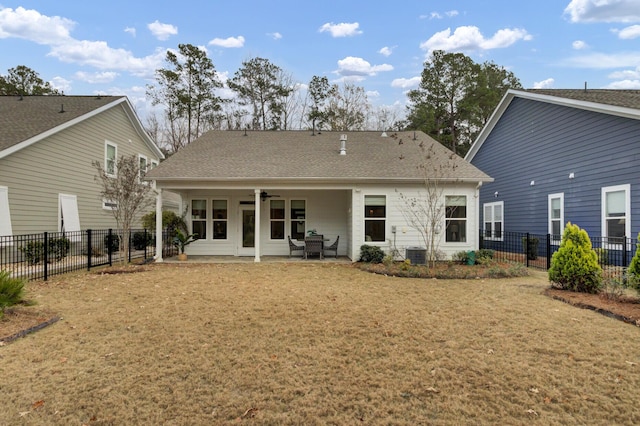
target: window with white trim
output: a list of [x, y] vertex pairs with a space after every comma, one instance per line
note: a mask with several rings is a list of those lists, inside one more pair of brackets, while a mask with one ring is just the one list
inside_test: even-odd
[[284, 240], [285, 236], [285, 200], [270, 200], [270, 239], [275, 240]]
[[504, 204], [503, 200], [498, 202], [486, 203], [483, 205], [484, 233], [484, 239], [491, 240], [503, 241], [504, 219]]
[[463, 195], [452, 195], [448, 196], [445, 196], [445, 224], [446, 228], [445, 237], [445, 242], [466, 242], [467, 207], [467, 197]]
[[301, 240], [305, 238], [306, 224], [306, 200], [291, 200], [290, 205], [291, 234], [291, 239], [297, 239]]
[[385, 231], [386, 227], [386, 196], [382, 195], [365, 195], [364, 199], [365, 237], [365, 241], [370, 242], [382, 242], [386, 241], [386, 235]]
[[140, 154], [138, 155], [139, 161], [139, 178], [141, 182], [142, 182], [145, 175], [148, 169], [148, 162], [147, 157], [144, 156]]
[[227, 240], [228, 218], [228, 203], [226, 199], [213, 199], [212, 202], [213, 233], [213, 240]]
[[118, 206], [117, 202], [111, 201], [112, 200], [102, 199], [103, 203], [102, 206], [104, 210], [117, 210]]
[[564, 193], [558, 193], [556, 194], [549, 194], [548, 199], [548, 233], [550, 234], [553, 241], [560, 241], [564, 230]]
[[12, 245], [12, 238], [2, 238], [5, 237], [12, 237], [12, 228], [9, 204], [8, 193], [8, 187], [0, 186], [0, 246], [5, 246]]
[[608, 243], [621, 243], [624, 236], [628, 237], [631, 235], [630, 204], [630, 184], [621, 185], [602, 188], [602, 236], [609, 239]]
[[117, 145], [108, 141], [105, 141], [105, 153], [104, 170], [107, 175], [112, 177], [116, 177], [117, 172], [116, 168], [117, 160]]
[[206, 239], [207, 234], [206, 230], [207, 226], [207, 201], [203, 199], [193, 199], [191, 205], [192, 234], [196, 234], [193, 239]]

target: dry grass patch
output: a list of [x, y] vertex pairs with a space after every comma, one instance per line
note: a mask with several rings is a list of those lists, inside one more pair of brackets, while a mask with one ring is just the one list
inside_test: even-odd
[[58, 323], [0, 348], [3, 408], [0, 412], [0, 424], [222, 424], [240, 421], [256, 424], [519, 424], [534, 422], [545, 424], [638, 424], [637, 391], [640, 387], [640, 329], [627, 324], [550, 299], [541, 293], [548, 285], [545, 273], [514, 279], [445, 280], [396, 278], [366, 273], [346, 264], [267, 264], [149, 265], [141, 273], [101, 275], [82, 273], [26, 285], [29, 298], [64, 317]]

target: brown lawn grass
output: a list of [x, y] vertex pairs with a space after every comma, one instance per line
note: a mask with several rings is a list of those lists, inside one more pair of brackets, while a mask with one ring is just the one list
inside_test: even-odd
[[0, 347], [1, 399], [0, 424], [52, 425], [189, 424], [377, 424], [639, 424], [638, 394], [640, 387], [640, 329], [588, 310], [581, 310], [541, 294], [548, 285], [545, 273], [534, 272], [528, 278], [451, 280], [393, 278], [364, 272], [349, 265], [288, 263], [258, 264], [150, 265], [142, 272], [126, 274], [71, 274], [28, 284], [28, 298], [63, 317], [56, 324]]

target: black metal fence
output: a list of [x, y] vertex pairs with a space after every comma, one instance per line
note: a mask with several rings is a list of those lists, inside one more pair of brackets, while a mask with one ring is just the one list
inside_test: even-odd
[[[488, 238], [485, 233], [481, 232], [479, 247], [483, 249], [489, 249], [494, 250], [494, 259], [521, 262], [527, 266], [545, 270], [550, 268], [552, 255], [558, 250], [561, 240], [561, 235], [523, 233], [517, 232], [503, 232]], [[590, 237], [592, 245], [598, 256], [598, 261], [603, 270], [605, 276], [622, 276], [630, 264], [636, 250], [637, 240], [625, 237], [620, 238]]]
[[[51, 276], [84, 269], [89, 270], [95, 267], [109, 265], [122, 260], [125, 255], [127, 261], [138, 260], [145, 261], [151, 259], [155, 256], [155, 234], [143, 229], [130, 230], [129, 235], [129, 248], [127, 254], [121, 250], [120, 233], [112, 229], [90, 229], [84, 231], [70, 232], [30, 234], [0, 237], [0, 270], [8, 270], [12, 276], [21, 277], [31, 280], [41, 279], [46, 280]], [[177, 254], [177, 248], [170, 243], [168, 232], [163, 231], [163, 257], [169, 257]]]

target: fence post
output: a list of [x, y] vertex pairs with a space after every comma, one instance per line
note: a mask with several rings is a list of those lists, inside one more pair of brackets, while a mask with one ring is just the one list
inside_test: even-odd
[[483, 245], [483, 233], [482, 235], [483, 230], [480, 230], [479, 239], [479, 249], [483, 249], [484, 248]]
[[546, 269], [549, 270], [551, 265], [551, 255], [552, 257], [551, 250], [551, 234], [547, 234], [547, 238], [546, 257]]
[[87, 258], [88, 256], [87, 263], [87, 269], [89, 272], [91, 268], [92, 248], [92, 233], [91, 229], [89, 229], [85, 232], [87, 232]]
[[48, 251], [49, 247], [48, 240], [48, 232], [44, 232], [44, 280], [47, 281], [48, 279]]
[[526, 235], [525, 248], [526, 266], [528, 269], [529, 265], [529, 241], [530, 235], [527, 231]]
[[110, 227], [108, 230], [107, 244], [108, 256], [108, 262], [109, 266], [112, 266], [112, 230]]
[[623, 239], [623, 267], [627, 267], [628, 265], [627, 259], [628, 255], [627, 246], [627, 239], [626, 234]]

